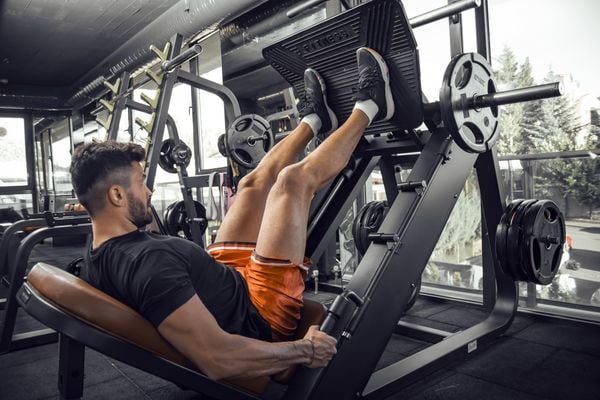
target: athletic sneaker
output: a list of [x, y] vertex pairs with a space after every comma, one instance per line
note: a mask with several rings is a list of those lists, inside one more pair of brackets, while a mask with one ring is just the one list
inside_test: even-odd
[[321, 122], [321, 128], [315, 134], [320, 143], [325, 139], [327, 135], [338, 127], [338, 121], [336, 115], [327, 103], [325, 83], [323, 79], [315, 70], [309, 68], [305, 70], [304, 77], [305, 92], [304, 97], [298, 106], [299, 113], [301, 118], [313, 113], [317, 114]]
[[378, 105], [378, 112], [373, 119], [374, 121], [379, 120], [387, 121], [393, 116], [395, 110], [394, 103], [389, 82], [389, 70], [384, 60], [381, 55], [371, 48], [362, 47], [357, 50], [357, 60], [359, 77], [358, 88], [358, 92], [356, 96], [357, 101], [373, 100]]

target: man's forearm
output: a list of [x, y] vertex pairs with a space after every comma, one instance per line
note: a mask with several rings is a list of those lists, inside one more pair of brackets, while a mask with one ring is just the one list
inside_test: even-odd
[[273, 375], [286, 369], [295, 364], [308, 364], [313, 360], [314, 350], [311, 340], [305, 339], [289, 342], [269, 343], [232, 334], [226, 342], [215, 353], [214, 362], [211, 368], [203, 368], [209, 377], [214, 379], [235, 378], [250, 378]]

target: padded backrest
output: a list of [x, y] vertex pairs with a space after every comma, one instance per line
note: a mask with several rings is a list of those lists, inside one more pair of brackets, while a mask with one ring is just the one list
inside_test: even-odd
[[131, 343], [173, 362], [194, 369], [193, 364], [173, 348], [169, 343], [165, 341], [153, 325], [131, 308], [92, 286], [83, 280], [60, 269], [44, 263], [38, 263], [31, 270], [27, 277], [28, 282], [41, 294], [64, 311], [97, 328], [121, 339]]

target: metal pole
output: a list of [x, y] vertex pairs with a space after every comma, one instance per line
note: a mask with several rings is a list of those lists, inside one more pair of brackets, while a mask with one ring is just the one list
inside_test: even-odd
[[479, 7], [481, 4], [482, 0], [462, 0], [455, 2], [412, 18], [408, 21], [413, 29], [454, 15], [466, 10]]

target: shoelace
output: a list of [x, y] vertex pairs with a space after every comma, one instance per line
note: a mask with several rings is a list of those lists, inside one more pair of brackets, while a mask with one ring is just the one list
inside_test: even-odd
[[377, 68], [366, 68], [361, 71], [360, 78], [358, 86], [359, 90], [372, 87], [381, 84], [382, 80], [380, 72]]
[[304, 96], [304, 98], [302, 99], [298, 105], [298, 110], [301, 115], [306, 115], [310, 113], [315, 111], [314, 108], [314, 104], [311, 97], [309, 100], [308, 96]]
[[305, 88], [305, 93], [302, 100], [299, 104], [298, 107], [298, 111], [302, 114], [308, 113], [315, 112], [315, 102], [314, 91], [307, 88], [306, 90]]

